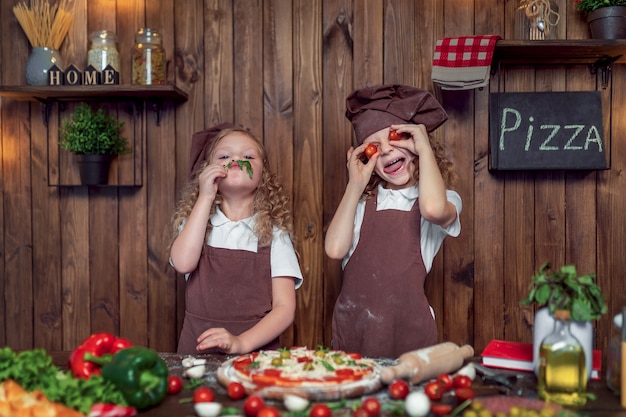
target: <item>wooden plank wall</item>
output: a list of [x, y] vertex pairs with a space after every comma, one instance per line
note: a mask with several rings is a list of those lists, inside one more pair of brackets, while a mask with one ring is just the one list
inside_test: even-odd
[[[533, 307], [519, 307], [532, 274], [543, 262], [575, 263], [581, 273], [596, 272], [609, 304], [609, 314], [597, 323], [596, 347], [604, 348], [613, 331], [609, 320], [625, 303], [623, 243], [626, 237], [623, 170], [626, 166], [626, 120], [626, 70], [622, 64], [613, 66], [611, 90], [603, 90], [604, 109], [612, 111], [612, 169], [599, 172], [488, 172], [488, 100], [490, 91], [575, 91], [596, 89], [596, 79], [585, 66], [510, 66], [493, 75], [489, 89], [452, 92], [434, 90], [429, 76], [435, 40], [444, 37], [494, 33], [514, 38], [515, 1], [480, 0], [191, 0], [187, 1], [75, 0], [75, 22], [61, 50], [66, 63], [85, 66], [88, 34], [102, 28], [117, 32], [122, 59], [122, 83], [129, 83], [130, 53], [136, 30], [144, 25], [160, 29], [168, 56], [168, 79], [190, 95], [185, 104], [165, 103], [159, 126], [150, 108], [141, 108], [135, 128], [140, 134], [138, 164], [121, 159], [113, 169], [123, 179], [134, 169], [140, 172], [143, 186], [95, 188], [48, 186], [49, 178], [70, 174], [48, 166], [59, 156], [55, 145], [61, 116], [55, 106], [48, 129], [43, 123], [39, 104], [0, 98], [0, 301], [0, 345], [23, 348], [71, 349], [92, 331], [110, 331], [161, 351], [174, 351], [184, 312], [184, 281], [168, 267], [169, 219], [187, 177], [190, 136], [195, 132], [224, 120], [242, 124], [264, 138], [273, 168], [291, 194], [305, 285], [298, 292], [298, 310], [294, 324], [283, 336], [284, 345], [330, 344], [330, 320], [341, 277], [340, 264], [327, 258], [323, 251], [324, 232], [343, 193], [347, 177], [345, 159], [353, 131], [344, 116], [344, 98], [356, 87], [380, 83], [407, 83], [434, 91], [450, 115], [449, 121], [435, 133], [444, 140], [460, 180], [457, 188], [464, 202], [461, 237], [447, 240], [435, 262], [426, 287], [437, 316], [440, 339], [472, 344], [479, 352], [491, 338], [531, 341]], [[24, 70], [30, 47], [11, 10], [18, 0], [1, 2], [0, 84], [24, 85]], [[569, 1], [560, 0], [559, 37], [587, 39], [587, 26]], [[134, 121], [126, 103], [107, 104], [126, 124]]]

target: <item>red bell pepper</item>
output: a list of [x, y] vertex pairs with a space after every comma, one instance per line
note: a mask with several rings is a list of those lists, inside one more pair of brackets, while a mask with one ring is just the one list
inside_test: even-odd
[[[117, 337], [109, 333], [104, 332], [93, 334], [85, 339], [79, 346], [70, 353], [68, 360], [68, 366], [73, 376], [87, 379], [93, 375], [101, 375], [101, 365], [112, 358], [113, 354], [120, 350], [130, 347], [132, 343], [126, 339]], [[95, 359], [101, 359], [96, 361]]]

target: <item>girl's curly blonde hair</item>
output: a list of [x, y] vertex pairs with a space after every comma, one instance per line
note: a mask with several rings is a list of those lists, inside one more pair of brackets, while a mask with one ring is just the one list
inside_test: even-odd
[[[429, 141], [446, 188], [450, 189], [457, 183], [458, 179], [456, 174], [452, 169], [453, 164], [445, 155], [445, 150], [443, 144], [437, 139], [433, 135], [429, 134]], [[369, 199], [373, 194], [373, 192], [382, 180], [378, 175], [374, 172], [370, 179], [370, 180], [363, 193], [362, 199]], [[414, 170], [413, 177], [417, 184], [419, 180], [419, 168]], [[416, 167], [418, 167], [418, 161], [419, 157], [415, 155], [414, 160]]]
[[[256, 143], [263, 159], [263, 166], [262, 177], [254, 198], [254, 211], [257, 216], [254, 232], [258, 239], [259, 247], [265, 247], [271, 244], [273, 237], [273, 227], [275, 226], [288, 233], [295, 246], [295, 238], [293, 224], [293, 218], [289, 199], [275, 175], [271, 173], [267, 156], [262, 142], [248, 130], [241, 128], [234, 127], [223, 130], [216, 136], [211, 144], [207, 154], [207, 160], [201, 164], [183, 190], [175, 211], [172, 217], [172, 237], [170, 246], [179, 234], [181, 226], [189, 216], [197, 200], [199, 193], [199, 175], [208, 164], [214, 153], [216, 145], [228, 135], [235, 132], [242, 132]], [[217, 206], [221, 204], [222, 198], [219, 190], [210, 210], [210, 217], [214, 214]], [[213, 228], [210, 220], [206, 228], [205, 241]]]

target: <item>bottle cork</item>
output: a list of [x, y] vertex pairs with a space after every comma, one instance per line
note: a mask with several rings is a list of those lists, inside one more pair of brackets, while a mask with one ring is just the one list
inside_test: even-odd
[[381, 372], [381, 380], [387, 384], [398, 378], [408, 379], [413, 385], [423, 381], [434, 378], [443, 373], [451, 373], [462, 367], [465, 359], [474, 355], [474, 349], [469, 345], [464, 345], [460, 347], [452, 342], [444, 342], [439, 344], [405, 353], [399, 356], [397, 365], [384, 368]]

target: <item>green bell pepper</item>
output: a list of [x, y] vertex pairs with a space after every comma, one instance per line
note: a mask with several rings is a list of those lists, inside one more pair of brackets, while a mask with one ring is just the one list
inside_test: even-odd
[[144, 409], [159, 404], [167, 395], [169, 371], [165, 362], [155, 350], [137, 346], [133, 346], [119, 351], [115, 353], [111, 362], [102, 367], [102, 376], [113, 383], [119, 389], [129, 405], [139, 409]]

